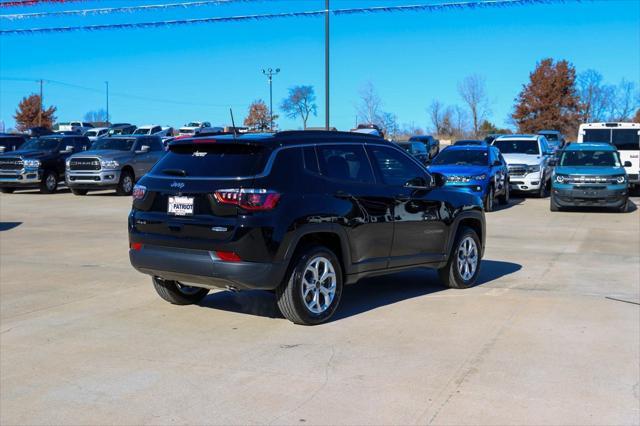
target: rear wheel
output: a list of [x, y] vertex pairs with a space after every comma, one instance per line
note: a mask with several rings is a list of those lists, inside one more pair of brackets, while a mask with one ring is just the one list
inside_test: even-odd
[[475, 284], [480, 270], [481, 254], [481, 245], [479, 237], [473, 229], [464, 226], [458, 233], [446, 266], [438, 270], [439, 277], [443, 284], [451, 288], [461, 289], [470, 287]]
[[83, 196], [87, 194], [88, 192], [88, 190], [84, 189], [71, 189], [71, 191], [74, 195]]
[[170, 303], [178, 305], [187, 305], [197, 303], [205, 297], [209, 292], [209, 290], [204, 288], [191, 286], [183, 284], [178, 281], [166, 280], [157, 277], [153, 277], [152, 279], [154, 287], [159, 296]]
[[134, 178], [133, 173], [127, 170], [123, 170], [121, 174], [120, 179], [116, 191], [118, 195], [131, 195], [133, 190], [134, 182]]
[[493, 186], [490, 186], [486, 195], [484, 202], [484, 207], [486, 212], [490, 212], [494, 210], [495, 191]]
[[1, 192], [4, 193], [8, 193], [6, 194], [13, 193], [15, 190], [15, 188], [1, 188]]
[[325, 322], [333, 315], [339, 304], [342, 295], [343, 283], [341, 265], [334, 253], [326, 247], [320, 246], [311, 246], [303, 250], [293, 259], [292, 268], [290, 273], [276, 291], [278, 307], [284, 316], [292, 322], [303, 325], [313, 325]]
[[41, 184], [40, 182], [40, 192], [44, 194], [51, 194], [56, 192], [58, 183], [58, 176], [56, 172], [51, 170], [48, 170], [43, 173]]
[[499, 203], [502, 205], [506, 205], [509, 203], [510, 199], [510, 185], [508, 181], [506, 181], [505, 184], [505, 189], [503, 194], [499, 196]]

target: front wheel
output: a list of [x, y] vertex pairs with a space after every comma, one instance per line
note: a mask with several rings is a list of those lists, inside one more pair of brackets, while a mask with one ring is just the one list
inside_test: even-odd
[[618, 212], [622, 213], [626, 213], [628, 209], [629, 202], [628, 199], [626, 199], [623, 205], [618, 208]]
[[556, 212], [560, 211], [560, 207], [558, 205], [555, 200], [555, 196], [551, 195], [550, 200], [550, 211], [552, 212]]
[[545, 198], [548, 194], [548, 184], [543, 175], [543, 178], [540, 183], [540, 187], [537, 195], [538, 195], [539, 198]]
[[490, 186], [486, 195], [484, 202], [484, 207], [486, 212], [492, 212], [494, 208], [495, 192], [494, 187]]
[[503, 194], [499, 196], [499, 203], [502, 205], [508, 205], [510, 200], [510, 186], [509, 181], [505, 182], [505, 187], [504, 192]]
[[343, 284], [342, 271], [340, 263], [334, 253], [326, 247], [320, 246], [313, 246], [305, 249], [293, 259], [292, 269], [286, 280], [276, 290], [278, 308], [285, 317], [296, 324], [307, 325], [316, 325], [327, 321], [335, 312], [341, 299]]
[[165, 280], [154, 276], [152, 279], [155, 290], [161, 298], [175, 305], [186, 305], [198, 303], [201, 300], [209, 293], [209, 290], [205, 288], [189, 286], [177, 281]]
[[40, 186], [40, 192], [44, 194], [51, 194], [56, 192], [58, 183], [58, 177], [57, 172], [50, 170], [44, 172]]
[[120, 180], [116, 189], [117, 195], [131, 195], [133, 190], [134, 182], [134, 176], [130, 171], [126, 170], [121, 173]]
[[15, 190], [15, 188], [1, 188], [1, 192], [4, 193], [9, 194], [14, 192]]
[[446, 266], [438, 270], [439, 277], [443, 284], [451, 288], [461, 289], [470, 287], [474, 285], [479, 274], [481, 258], [481, 243], [479, 238], [475, 231], [468, 227], [463, 227], [458, 233]]
[[84, 189], [71, 189], [71, 192], [75, 195], [79, 196], [83, 196], [87, 194], [88, 192], [88, 190]]

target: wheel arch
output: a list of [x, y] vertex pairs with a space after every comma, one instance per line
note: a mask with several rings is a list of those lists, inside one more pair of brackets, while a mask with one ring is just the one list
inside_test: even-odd
[[471, 210], [462, 213], [457, 217], [452, 225], [449, 239], [447, 245], [447, 256], [450, 256], [452, 248], [459, 231], [464, 227], [469, 227], [475, 231], [481, 243], [481, 253], [484, 254], [486, 235], [486, 230], [484, 216], [483, 212], [480, 210]]

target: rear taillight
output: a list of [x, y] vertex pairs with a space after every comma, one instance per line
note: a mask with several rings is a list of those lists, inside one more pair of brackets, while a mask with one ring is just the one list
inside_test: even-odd
[[137, 242], [134, 242], [130, 243], [130, 249], [134, 250], [135, 251], [139, 251], [142, 249], [143, 245], [142, 243]]
[[222, 204], [236, 205], [246, 210], [255, 211], [263, 211], [275, 208], [281, 196], [278, 192], [264, 189], [239, 189], [223, 189], [215, 191], [214, 196], [217, 201]]
[[215, 253], [218, 258], [223, 261], [230, 262], [236, 262], [241, 261], [241, 258], [237, 254], [233, 252], [221, 251], [216, 251]]
[[139, 200], [143, 199], [146, 193], [147, 189], [145, 186], [141, 185], [135, 185], [132, 192], [132, 196], [134, 200]]

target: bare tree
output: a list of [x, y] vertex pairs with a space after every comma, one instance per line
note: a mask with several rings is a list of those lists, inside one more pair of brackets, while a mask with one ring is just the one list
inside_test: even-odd
[[387, 138], [391, 140], [395, 140], [398, 135], [400, 131], [399, 126], [397, 122], [397, 117], [395, 114], [387, 112], [383, 112], [379, 118], [379, 123], [375, 123], [381, 127], [384, 134]]
[[106, 123], [108, 119], [106, 111], [103, 109], [97, 109], [99, 110], [88, 111], [84, 116], [84, 120], [88, 122], [97, 123]]
[[378, 124], [382, 121], [381, 119], [383, 114], [382, 107], [382, 101], [375, 88], [371, 82], [367, 82], [361, 89], [359, 93], [360, 97], [360, 102], [357, 108], [358, 119], [360, 122]]
[[459, 93], [469, 109], [471, 114], [474, 135], [478, 134], [480, 123], [485, 119], [489, 112], [488, 101], [485, 86], [485, 78], [479, 75], [475, 74], [466, 77], [459, 83], [458, 88]]
[[603, 84], [603, 78], [601, 74], [595, 70], [589, 69], [579, 74], [577, 78], [577, 90], [582, 106], [583, 114], [582, 121], [587, 122], [603, 121], [607, 119], [607, 112], [612, 110], [612, 106], [615, 101], [615, 87], [610, 85]]
[[[465, 137], [468, 132], [468, 115], [466, 111], [460, 106], [456, 105], [452, 109], [451, 115], [453, 119], [453, 131], [456, 137]], [[474, 136], [475, 134], [477, 137], [478, 131], [474, 131]]]
[[623, 79], [615, 89], [614, 101], [612, 105], [610, 116], [610, 120], [615, 121], [629, 121], [640, 104], [640, 92], [636, 90], [635, 84], [633, 82]]
[[310, 114], [317, 115], [317, 106], [315, 103], [316, 97], [314, 91], [313, 86], [296, 86], [289, 88], [289, 96], [283, 100], [280, 107], [286, 113], [289, 118], [295, 119], [296, 117], [300, 117], [303, 122], [303, 128], [307, 129], [307, 122]]
[[434, 100], [431, 104], [427, 109], [428, 114], [434, 128], [435, 133], [439, 135], [439, 134], [443, 134], [442, 129], [442, 125], [444, 117], [445, 110], [445, 106], [439, 100]]

